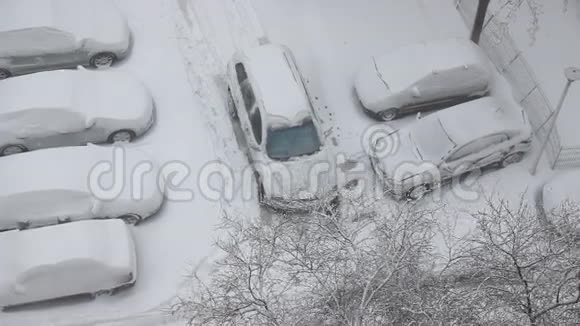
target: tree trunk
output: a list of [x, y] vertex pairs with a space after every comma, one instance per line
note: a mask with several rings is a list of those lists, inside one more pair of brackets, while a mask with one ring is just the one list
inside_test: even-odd
[[479, 0], [478, 7], [473, 27], [471, 35], [471, 39], [474, 43], [479, 44], [482, 31], [483, 31], [483, 27], [485, 20], [486, 15], [490, 0]]

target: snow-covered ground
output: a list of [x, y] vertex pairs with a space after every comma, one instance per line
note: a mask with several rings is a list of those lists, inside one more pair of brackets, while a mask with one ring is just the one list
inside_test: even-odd
[[[306, 81], [308, 90], [322, 119], [325, 136], [336, 152], [364, 161], [363, 142], [366, 132], [377, 123], [364, 114], [353, 90], [353, 79], [361, 63], [375, 55], [381, 55], [399, 46], [419, 41], [453, 37], [466, 37], [468, 32], [452, 1], [406, 0], [298, 0], [288, 1], [254, 0], [116, 0], [129, 19], [135, 41], [133, 52], [120, 66], [135, 73], [151, 89], [156, 102], [158, 121], [151, 131], [138, 142], [140, 146], [151, 153], [162, 163], [181, 161], [190, 166], [191, 174], [181, 186], [195, 190], [195, 200], [183, 202], [168, 202], [157, 216], [134, 228], [139, 258], [139, 278], [135, 287], [113, 297], [38, 306], [0, 314], [0, 325], [75, 325], [92, 320], [111, 321], [109, 325], [125, 324], [127, 316], [138, 315], [140, 320], [152, 320], [146, 312], [155, 312], [175, 296], [187, 273], [197, 264], [213, 256], [212, 241], [216, 235], [214, 228], [222, 212], [249, 216], [261, 213], [256, 203], [239, 199], [214, 201], [204, 198], [199, 191], [196, 178], [203, 167], [216, 161], [226, 162], [237, 177], [248, 164], [239, 146], [234, 129], [226, 111], [225, 64], [235, 50], [268, 41], [285, 44], [292, 49]], [[527, 162], [499, 171], [489, 171], [477, 180], [484, 194], [494, 193], [516, 201], [522, 191], [535, 188], [537, 182], [529, 175]], [[448, 208], [447, 214], [459, 235], [469, 232], [475, 225], [466, 213], [482, 206], [483, 196], [469, 202], [447, 190], [442, 197]], [[392, 123], [395, 128], [412, 122], [415, 117], [408, 117]], [[509, 86], [500, 83], [500, 93], [509, 97]], [[234, 180], [237, 190], [240, 178]]]
[[[580, 1], [541, 1], [537, 25], [534, 23], [531, 8], [523, 4], [515, 14], [515, 18], [509, 22], [510, 33], [532, 67], [551, 104], [555, 108], [562, 93], [566, 80], [564, 73], [564, 69], [571, 66], [580, 67], [580, 42], [578, 36], [580, 29]], [[580, 117], [580, 83], [575, 83], [571, 88], [558, 121], [558, 128], [562, 141], [562, 146], [580, 146], [580, 133], [578, 129], [578, 121]]]

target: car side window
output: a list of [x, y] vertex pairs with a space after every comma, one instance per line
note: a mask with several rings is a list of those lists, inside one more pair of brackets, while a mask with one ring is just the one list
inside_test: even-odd
[[13, 47], [18, 47], [15, 50], [14, 56], [19, 56], [26, 55], [26, 53], [32, 54], [61, 53], [72, 51], [77, 49], [76, 40], [72, 34], [48, 27], [37, 27], [13, 32], [14, 42], [15, 42]]
[[241, 83], [241, 91], [246, 110], [249, 114], [252, 110], [255, 105], [256, 101], [255, 95], [250, 83], [249, 82], [247, 79]]
[[21, 138], [42, 137], [60, 134], [79, 132], [86, 128], [86, 117], [80, 113], [64, 109], [57, 109], [44, 108], [40, 109], [33, 109], [25, 110], [8, 115], [0, 122], [2, 129], [8, 131]]
[[258, 107], [255, 107], [249, 115], [250, 121], [252, 127], [252, 131], [257, 144], [261, 145], [263, 137], [262, 132], [263, 127], [262, 122], [262, 118], [261, 113]]
[[54, 282], [51, 277], [54, 273], [54, 267], [48, 266], [38, 266], [29, 270], [20, 276], [16, 281], [14, 291], [20, 294], [35, 293], [39, 291], [47, 291], [50, 289], [50, 285]]
[[244, 65], [241, 63], [237, 63], [235, 66], [236, 73], [238, 82], [240, 84], [246, 80], [248, 79], [247, 73], [246, 73]]
[[448, 162], [455, 161], [463, 158], [469, 155], [477, 153], [482, 151], [492, 146], [497, 145], [509, 139], [506, 134], [495, 134], [493, 135], [487, 136], [471, 142], [464, 146], [459, 149], [454, 153], [447, 159]]

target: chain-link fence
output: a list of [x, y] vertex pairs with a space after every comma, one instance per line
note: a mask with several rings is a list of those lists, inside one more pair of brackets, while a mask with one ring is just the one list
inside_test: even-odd
[[[537, 139], [544, 140], [547, 136], [548, 130], [554, 110], [551, 105], [542, 88], [538, 83], [533, 70], [524, 56], [518, 49], [513, 39], [505, 27], [505, 22], [501, 21], [492, 15], [488, 15], [485, 20], [483, 32], [481, 36], [480, 45], [487, 54], [498, 70], [511, 84], [515, 98], [523, 106], [534, 129]], [[580, 167], [580, 147], [563, 147], [556, 127], [550, 136], [546, 152], [547, 157], [552, 167], [557, 169], [575, 167]], [[473, 24], [479, 0], [457, 0], [455, 5], [470, 28]]]

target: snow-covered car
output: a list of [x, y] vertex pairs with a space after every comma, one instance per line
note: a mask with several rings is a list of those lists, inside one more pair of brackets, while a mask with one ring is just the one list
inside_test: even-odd
[[405, 114], [448, 107], [481, 97], [488, 93], [489, 86], [492, 74], [489, 62], [478, 46], [468, 40], [452, 39], [420, 43], [403, 47], [382, 57], [372, 58], [362, 66], [355, 80], [355, 89], [366, 113], [379, 120], [390, 121]]
[[[248, 149], [248, 155], [258, 183], [260, 202], [276, 209], [287, 210], [306, 210], [325, 205], [335, 199], [334, 192], [336, 184], [332, 177], [334, 167], [329, 157], [329, 151], [323, 140], [319, 120], [314, 111], [292, 54], [288, 48], [278, 45], [268, 44], [235, 53], [228, 66], [228, 85], [233, 104], [231, 113], [239, 120]], [[312, 173], [317, 169], [326, 170], [317, 174]]]
[[0, 308], [10, 307], [84, 294], [93, 295], [112, 294], [121, 289], [133, 285], [137, 276], [135, 246], [130, 229], [120, 220], [93, 220], [76, 222], [24, 231], [11, 231], [0, 233], [0, 257], [3, 267], [0, 276]]
[[64, 146], [72, 146], [105, 142], [130, 141], [146, 132], [154, 122], [154, 103], [149, 91], [143, 84], [128, 73], [116, 71], [90, 71], [82, 69], [78, 70], [58, 70], [27, 75], [0, 81], [0, 152], [0, 156], [14, 154], [37, 149]]
[[[573, 170], [560, 173], [544, 184], [537, 194], [536, 200], [536, 204], [541, 216], [547, 222], [559, 228], [561, 222], [566, 222], [576, 226], [576, 232], [580, 232], [580, 219], [577, 214], [570, 214], [570, 212], [576, 212], [580, 207], [580, 189], [578, 185], [580, 184], [580, 171], [576, 170]], [[562, 221], [563, 217], [569, 221]]]
[[119, 147], [106, 147], [94, 145], [50, 149], [2, 158], [0, 162], [0, 184], [6, 185], [0, 188], [0, 230], [21, 229], [37, 227], [71, 221], [90, 219], [120, 218], [131, 224], [137, 223], [156, 213], [160, 208], [164, 200], [164, 190], [158, 166], [150, 156], [138, 149], [129, 146]]
[[[432, 190], [440, 186], [445, 182], [474, 170], [498, 164], [503, 167], [520, 162], [531, 147], [531, 127], [522, 108], [515, 109], [510, 104], [502, 105], [496, 100], [490, 97], [487, 97], [458, 105], [429, 115], [404, 128], [378, 139], [370, 156], [371, 164], [376, 175], [383, 181], [386, 191], [399, 199], [407, 198], [412, 200], [419, 199]], [[385, 146], [398, 150], [377, 156]]]
[[116, 61], [126, 57], [130, 49], [130, 32], [126, 19], [111, 0], [20, 0], [16, 1], [0, 0], [0, 12], [3, 16], [0, 20], [0, 79], [46, 70], [75, 67], [79, 65], [89, 65], [99, 68], [109, 67]]

